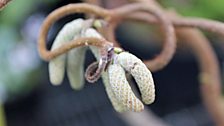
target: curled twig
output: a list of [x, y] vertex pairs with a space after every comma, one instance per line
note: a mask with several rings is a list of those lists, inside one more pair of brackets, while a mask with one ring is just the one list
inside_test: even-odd
[[161, 69], [168, 64], [171, 59], [172, 58], [176, 48], [176, 40], [173, 26], [172, 25], [168, 18], [162, 11], [155, 6], [153, 5], [137, 3], [136, 4], [132, 4], [124, 6], [123, 8], [119, 8], [115, 10], [114, 10], [118, 19], [120, 20], [127, 15], [129, 15], [137, 11], [141, 11], [149, 13], [155, 16], [158, 20], [161, 25], [162, 28], [164, 33], [164, 38], [165, 40], [163, 49], [159, 55], [152, 60], [145, 62], [150, 69], [150, 70], [155, 71], [157, 71]]
[[201, 70], [200, 74], [201, 92], [205, 105], [210, 113], [211, 113], [212, 117], [216, 123], [216, 124], [220, 126], [224, 125], [224, 107], [223, 100], [221, 92], [221, 80], [218, 61], [214, 51], [209, 43], [209, 42], [199, 31], [194, 29], [178, 28], [177, 31], [177, 35], [182, 39], [186, 40], [187, 42], [186, 44], [191, 48], [196, 56]]
[[104, 50], [102, 47], [100, 50], [100, 56], [101, 54], [99, 61], [100, 62], [95, 62], [89, 65], [86, 70], [85, 77], [88, 82], [93, 83], [97, 81], [100, 77], [102, 72], [107, 68], [107, 66], [110, 62], [113, 56], [112, 51], [113, 53], [113, 48], [110, 48], [113, 46], [106, 48], [109, 50]]
[[[39, 51], [41, 56], [46, 60], [48, 60], [53, 57], [50, 53], [46, 51], [46, 47], [45, 43], [46, 39], [46, 35], [51, 25], [60, 18], [69, 14], [76, 13], [91, 13], [102, 17], [110, 22], [112, 21], [116, 21], [116, 18], [123, 15], [128, 14], [131, 12], [138, 11], [145, 11], [154, 15], [161, 21], [162, 27], [164, 29], [165, 37], [166, 42], [165, 43], [164, 48], [159, 56], [157, 56], [154, 60], [150, 61], [150, 69], [154, 70], [158, 70], [162, 68], [169, 62], [173, 55], [175, 50], [176, 45], [175, 42], [175, 37], [173, 28], [171, 24], [167, 18], [163, 15], [161, 11], [156, 8], [152, 6], [146, 6], [142, 4], [135, 4], [129, 5], [112, 10], [108, 11], [99, 7], [91, 5], [85, 4], [72, 4], [65, 6], [58, 9], [53, 12], [48, 16], [44, 22], [40, 33], [39, 46]], [[71, 43], [70, 43], [63, 46], [65, 48], [71, 48]], [[55, 50], [55, 54], [56, 53], [61, 50]], [[73, 45], [75, 47], [72, 47], [72, 48], [76, 47], [78, 47]]]
[[85, 77], [88, 82], [93, 83], [97, 81], [100, 77], [101, 76], [101, 72], [104, 70], [105, 66], [100, 65], [102, 66], [99, 68], [98, 67], [98, 62], [95, 62], [91, 64], [87, 67], [85, 74]]
[[73, 48], [80, 46], [90, 45], [103, 47], [104, 46], [109, 43], [104, 39], [98, 39], [93, 37], [87, 38], [80, 38], [74, 41], [75, 42], [70, 42], [65, 44], [59, 48], [52, 51], [48, 51], [46, 48], [46, 42], [47, 34], [50, 28], [53, 24], [55, 22], [59, 19], [67, 15], [74, 13], [93, 13], [99, 16], [101, 16], [105, 18], [109, 15], [109, 11], [107, 11], [101, 8], [96, 6], [92, 6], [87, 4], [72, 4], [65, 6], [56, 10], [49, 15], [45, 20], [41, 28], [40, 33], [38, 44], [38, 48], [40, 55], [43, 59], [48, 61], [53, 58], [68, 51]]
[[[150, 2], [146, 3], [137, 3], [131, 4], [114, 9], [108, 10], [96, 6], [85, 4], [71, 4], [58, 9], [49, 15], [45, 21], [42, 27], [38, 46], [39, 48], [39, 52], [42, 58], [48, 61], [76, 47], [88, 45], [96, 46], [102, 49], [102, 54], [105, 54], [100, 61], [102, 63], [95, 63], [91, 65], [87, 74], [94, 75], [92, 79], [97, 78], [100, 74], [105, 68], [108, 61], [109, 55], [107, 46], [111, 44], [103, 38], [89, 37], [79, 38], [72, 42], [69, 42], [56, 49], [52, 51], [48, 51], [46, 48], [46, 37], [50, 27], [53, 23], [64, 16], [74, 13], [81, 13], [94, 14], [94, 17], [100, 17], [109, 24], [108, 31], [106, 35], [111, 40], [119, 46], [115, 39], [114, 31], [119, 23], [124, 20], [132, 20], [143, 21], [149, 23], [154, 23], [159, 24], [162, 28], [164, 33], [165, 41], [163, 49], [159, 55], [155, 59], [145, 62], [153, 72], [154, 71], [161, 69], [168, 64], [172, 57], [175, 51], [176, 42], [173, 25], [177, 28], [184, 27], [196, 27], [205, 30], [217, 33], [224, 35], [224, 24], [216, 21], [207, 20], [198, 18], [190, 18], [171, 16], [168, 14], [154, 2]], [[195, 51], [201, 64], [202, 78], [209, 77], [214, 81], [215, 85], [211, 85], [206, 79], [202, 79], [204, 83], [209, 83], [202, 86], [202, 95], [205, 102], [209, 110], [217, 124], [223, 125], [224, 123], [222, 119], [224, 118], [223, 109], [224, 107], [220, 105], [223, 102], [221, 98], [220, 83], [220, 76], [218, 70], [217, 66], [217, 62], [211, 49], [210, 50], [210, 46], [203, 43], [200, 43], [205, 45], [202, 50], [198, 47], [203, 46], [199, 44], [195, 47], [197, 45], [190, 44]], [[181, 33], [185, 38], [190, 31], [184, 32], [178, 30], [177, 33]], [[197, 36], [201, 36], [196, 33], [195, 40], [198, 40]], [[146, 0], [131, 0], [142, 2]], [[212, 95], [207, 95], [207, 92], [212, 92]], [[95, 70], [96, 68], [101, 71], [96, 72]], [[204, 57], [208, 54], [209, 59]], [[95, 72], [96, 76], [93, 74], [90, 72]], [[123, 111], [122, 106], [119, 110]], [[187, 37], [186, 39], [191, 39], [191, 37]], [[206, 53], [207, 48], [209, 51]], [[116, 95], [115, 93], [110, 96]], [[205, 64], [207, 62], [210, 64]]]
[[[173, 24], [176, 28], [176, 31], [177, 35], [188, 42], [187, 44], [191, 47], [196, 55], [200, 65], [201, 71], [200, 78], [200, 82], [202, 83], [201, 87], [201, 91], [203, 99], [205, 104], [212, 116], [212, 117], [217, 125], [220, 126], [224, 125], [224, 104], [222, 95], [221, 90], [221, 82], [218, 63], [217, 59], [213, 50], [207, 39], [198, 31], [194, 29], [188, 29], [184, 28], [184, 29], [178, 27], [194, 27], [198, 28], [212, 32], [218, 33], [222, 35], [224, 35], [224, 24], [216, 21], [206, 20], [208, 19], [192, 18], [188, 18], [173, 16], [173, 15], [169, 17]], [[152, 15], [140, 13], [136, 14], [129, 15], [129, 18], [140, 20], [151, 23], [157, 23], [156, 19]], [[156, 2], [152, 1], [149, 2], [151, 2], [157, 6], [160, 7]], [[143, 1], [147, 2], [148, 1], [142, 0]], [[133, 0], [136, 1], [138, 0]]]

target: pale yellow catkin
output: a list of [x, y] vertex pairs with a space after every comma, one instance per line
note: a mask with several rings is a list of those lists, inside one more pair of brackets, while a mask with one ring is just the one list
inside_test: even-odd
[[[75, 48], [69, 51], [67, 55], [67, 73], [68, 79], [70, 84], [73, 89], [78, 90], [82, 89], [84, 86], [85, 81], [84, 74], [84, 65], [85, 55], [87, 48], [88, 47], [77, 47], [79, 48]], [[79, 37], [78, 35], [74, 37], [74, 40], [78, 38]]]
[[103, 72], [102, 75], [102, 79], [105, 86], [106, 92], [108, 96], [110, 101], [111, 101], [112, 105], [117, 112], [123, 112], [127, 111], [127, 107], [126, 109], [125, 106], [120, 102], [118, 100], [115, 95], [109, 82], [109, 79], [108, 72]]
[[150, 104], [154, 102], [155, 98], [155, 88], [153, 78], [151, 73], [149, 70], [141, 60], [132, 54], [131, 54], [127, 52], [123, 52], [117, 55], [119, 56], [116, 57], [116, 61], [127, 71], [131, 73], [131, 74], [134, 78], [139, 88], [141, 93], [142, 101], [146, 104]]
[[[66, 24], [58, 34], [54, 42], [53, 43], [51, 50], [53, 50], [60, 47], [61, 46], [65, 43], [70, 41], [73, 40], [74, 36], [81, 32], [82, 27], [82, 23], [85, 21], [82, 19], [77, 19], [71, 22]], [[64, 76], [65, 72], [66, 54], [63, 54], [53, 59], [49, 62], [49, 72], [50, 82], [54, 85], [58, 85], [62, 83]]]
[[[95, 37], [101, 39], [103, 38], [100, 33], [98, 33], [95, 29], [91, 28], [90, 28], [86, 29], [87, 30], [83, 33], [85, 34], [82, 34], [82, 37]], [[89, 46], [90, 49], [96, 58], [98, 61], [100, 57], [100, 56], [98, 47], [93, 46]]]
[[[122, 103], [119, 102], [116, 97], [109, 83], [108, 77], [108, 73], [107, 72], [103, 72], [102, 74], [102, 78], [106, 91], [107, 95], [108, 95], [110, 102], [111, 100], [112, 105], [117, 112], [123, 112], [127, 110]], [[103, 38], [96, 30], [92, 28], [88, 28], [83, 35], [83, 37], [92, 37]], [[99, 55], [99, 49], [97, 47], [91, 46], [90, 46], [90, 48], [92, 52], [98, 61], [99, 61], [100, 56]]]
[[124, 69], [118, 64], [110, 64], [108, 68], [109, 80], [110, 84], [115, 95], [119, 102], [121, 102], [129, 111], [140, 112], [144, 110], [144, 106], [141, 101], [137, 98], [131, 89], [131, 88], [126, 78]]

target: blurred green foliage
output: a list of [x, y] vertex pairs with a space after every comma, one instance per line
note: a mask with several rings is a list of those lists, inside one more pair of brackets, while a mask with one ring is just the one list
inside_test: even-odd
[[165, 7], [170, 8], [175, 8], [177, 11], [186, 16], [190, 16], [201, 17], [214, 19], [219, 20], [224, 20], [224, 0], [159, 0]]
[[[39, 10], [38, 6], [42, 4], [44, 5], [46, 4], [48, 5], [56, 1], [46, 1], [42, 0], [38, 1], [34, 0], [14, 0], [0, 12], [0, 39], [1, 37], [0, 44], [0, 81], [0, 102], [11, 99], [14, 99], [21, 94], [25, 94], [30, 92], [35, 86], [38, 82], [38, 77], [40, 72], [38, 68], [30, 68], [25, 63], [24, 69], [20, 69], [21, 67], [21, 61], [16, 61], [21, 59], [20, 55], [24, 55], [23, 51], [27, 52], [32, 54], [31, 50], [32, 51], [36, 49], [36, 47], [32, 49], [28, 44], [26, 40], [22, 34], [21, 30], [26, 21], [28, 17], [35, 13]], [[33, 58], [27, 57], [26, 61], [23, 62], [29, 62]], [[35, 44], [33, 41], [33, 45]]]
[[11, 2], [10, 1], [9, 5], [4, 8], [0, 13], [0, 25], [10, 25], [12, 27], [18, 28], [19, 25], [25, 20], [27, 16], [32, 14], [32, 13], [38, 9], [38, 5], [42, 5], [46, 4], [49, 5], [55, 3], [55, 1], [49, 0], [15, 0]]

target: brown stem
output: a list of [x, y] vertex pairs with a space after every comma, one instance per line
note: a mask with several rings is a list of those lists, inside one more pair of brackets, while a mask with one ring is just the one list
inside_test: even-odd
[[[220, 84], [221, 86], [219, 70], [217, 60], [213, 51], [207, 41], [208, 40], [203, 37], [202, 37], [201, 33], [197, 33], [199, 32], [191, 29], [185, 30], [187, 29], [181, 29], [183, 30], [178, 30], [176, 33], [183, 38], [188, 41], [189, 44], [196, 54], [201, 68], [201, 74], [202, 78], [205, 78], [202, 80], [206, 80], [208, 82], [201, 82], [201, 91], [203, 100], [207, 108], [216, 124], [220, 126], [224, 125], [224, 106], [221, 93], [220, 94], [221, 90]], [[213, 25], [211, 24], [207, 25], [202, 25], [201, 29], [202, 28], [211, 31], [220, 32], [218, 33], [222, 33], [224, 32], [216, 29], [210, 30], [209, 26]], [[147, 16], [147, 21], [150, 22], [151, 17]], [[197, 23], [200, 23], [196, 21], [194, 26], [197, 26]], [[179, 28], [180, 24], [179, 26], [174, 23], [175, 26]], [[152, 23], [156, 23], [154, 19], [152, 21]], [[188, 23], [185, 23], [186, 26], [188, 26]], [[192, 20], [191, 25], [193, 24]], [[220, 28], [217, 29], [221, 29], [221, 26]]]
[[[224, 124], [224, 103], [223, 98], [221, 92], [221, 80], [218, 61], [212, 48], [208, 41], [204, 36], [202, 33], [195, 29], [189, 28], [190, 29], [184, 28], [175, 28], [176, 32], [178, 36], [179, 37], [187, 41], [189, 43], [187, 43], [194, 52], [198, 60], [200, 66], [201, 72], [200, 76], [201, 88], [202, 97], [205, 104], [213, 119], [218, 126], [223, 126]], [[214, 32], [224, 35], [224, 24], [214, 21], [196, 18], [180, 18], [176, 16], [172, 17], [173, 16], [169, 17], [172, 21], [173, 24], [177, 27], [195, 27]], [[132, 17], [135, 17], [135, 19], [142, 19], [149, 22], [153, 23], [157, 23], [156, 19], [153, 17], [145, 14], [140, 16], [140, 15], [133, 14]], [[151, 0], [149, 1], [161, 8], [159, 4]], [[146, 0], [141, 0], [144, 1]]]
[[[217, 33], [223, 36], [224, 36], [224, 24], [222, 22], [210, 20], [208, 19], [197, 18], [177, 17], [169, 16], [169, 17], [171, 21], [175, 27], [191, 27], [200, 28], [200, 29], [212, 32]], [[157, 24], [158, 22], [156, 18], [151, 15], [150, 15], [146, 13], [139, 12], [135, 12], [134, 14], [129, 15], [125, 17], [127, 20], [140, 21], [144, 21], [148, 20], [150, 23]]]
[[203, 100], [205, 104], [212, 116], [217, 125], [222, 126], [224, 125], [224, 106], [222, 98], [221, 89], [221, 83], [220, 70], [217, 58], [214, 51], [209, 43], [209, 41], [205, 38], [203, 34], [197, 30], [190, 28], [178, 28], [177, 27], [176, 32], [179, 38], [186, 41], [186, 44], [192, 49], [198, 60], [201, 72], [200, 74], [201, 90]]
[[94, 37], [89, 37], [87, 38], [79, 38], [70, 42], [68, 42], [64, 44], [59, 48], [55, 49], [51, 51], [47, 50], [45, 43], [45, 41], [39, 41], [38, 47], [39, 53], [42, 59], [44, 59], [44, 60], [48, 61], [64, 53], [65, 53], [74, 48], [82, 46], [86, 46], [90, 45], [100, 47], [100, 48], [106, 46], [104, 45], [111, 44], [104, 39], [92, 38]]
[[173, 18], [171, 19], [174, 25], [178, 27], [194, 27], [199, 28], [203, 30], [206, 30], [212, 32], [217, 33], [223, 36], [224, 36], [224, 24], [220, 22], [216, 21], [209, 20], [209, 19], [193, 18], [186, 18], [180, 17], [182, 18]]

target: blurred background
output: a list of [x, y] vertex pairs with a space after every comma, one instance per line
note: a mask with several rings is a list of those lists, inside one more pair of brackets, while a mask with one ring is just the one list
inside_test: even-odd
[[[51, 1], [41, 0], [37, 1], [25, 0], [14, 0], [2, 11], [0, 11], [0, 106], [0, 126], [90, 126], [123, 126], [134, 125], [124, 118], [124, 114], [116, 113], [110, 103], [101, 80], [94, 84], [87, 83], [82, 91], [76, 91], [72, 90], [66, 77], [61, 86], [54, 87], [50, 84], [48, 74], [48, 63], [41, 60], [38, 55], [37, 48], [37, 41], [40, 27], [45, 17], [56, 8], [67, 4], [81, 2], [76, 0], [59, 0]], [[153, 74], [156, 85], [156, 102], [146, 107], [153, 117], [148, 119], [158, 120], [158, 124], [145, 124], [145, 126], [167, 125], [174, 126], [212, 126], [214, 124], [202, 103], [200, 96], [198, 77], [198, 67], [195, 58], [188, 48], [178, 43], [177, 53], [169, 65], [164, 69]], [[161, 34], [158, 32], [157, 27], [133, 22], [125, 22], [116, 30], [117, 38], [123, 48], [143, 59], [148, 59], [153, 57], [160, 52], [162, 41]], [[158, 1], [167, 8], [175, 8], [177, 11], [186, 16], [196, 16], [224, 21], [224, 15], [223, 10], [224, 4], [223, 0], [163, 0]], [[205, 34], [211, 41], [219, 59], [222, 70], [223, 72], [224, 50], [223, 38], [206, 32]], [[76, 14], [64, 18], [56, 23], [51, 29], [48, 38], [48, 47], [49, 49], [55, 37], [64, 24], [76, 18], [85, 16], [81, 14]], [[89, 51], [86, 56], [86, 66], [95, 60]]]

